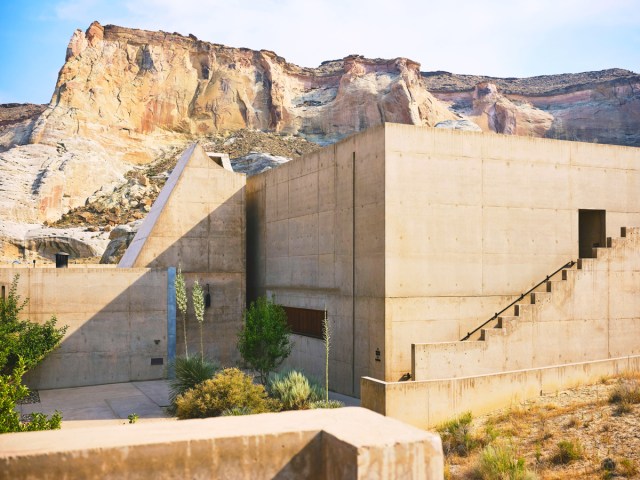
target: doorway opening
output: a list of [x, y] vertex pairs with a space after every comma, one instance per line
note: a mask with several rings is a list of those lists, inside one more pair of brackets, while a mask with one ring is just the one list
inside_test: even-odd
[[606, 247], [606, 210], [599, 210], [579, 209], [579, 258], [594, 258], [595, 255], [593, 249], [597, 247]]

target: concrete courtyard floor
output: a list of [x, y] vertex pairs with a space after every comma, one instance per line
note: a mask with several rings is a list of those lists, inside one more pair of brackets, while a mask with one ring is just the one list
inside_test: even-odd
[[[39, 412], [50, 415], [57, 410], [63, 415], [62, 428], [81, 428], [107, 425], [128, 424], [128, 416], [134, 413], [138, 415], [138, 422], [163, 421], [173, 421], [177, 419], [168, 415], [165, 410], [169, 403], [169, 389], [167, 380], [146, 381], [48, 390], [39, 390], [40, 403], [19, 404], [18, 409], [22, 415], [34, 412]], [[330, 392], [330, 398], [342, 401], [347, 406], [360, 406], [360, 399]]]

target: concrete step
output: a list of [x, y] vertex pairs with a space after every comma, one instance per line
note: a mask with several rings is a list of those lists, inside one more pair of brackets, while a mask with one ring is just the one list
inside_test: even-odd
[[512, 316], [502, 316], [498, 318], [498, 322], [496, 326], [496, 328], [507, 328], [518, 321], [519, 319], [520, 318], [514, 315], [510, 315]]
[[531, 302], [531, 304], [537, 304], [542, 302], [551, 298], [551, 293], [547, 292], [534, 292], [530, 294]]
[[520, 319], [522, 319], [530, 317], [532, 311], [535, 306], [529, 303], [529, 304], [524, 303], [520, 303], [515, 305], [515, 311], [514, 313], [516, 317], [520, 317]]

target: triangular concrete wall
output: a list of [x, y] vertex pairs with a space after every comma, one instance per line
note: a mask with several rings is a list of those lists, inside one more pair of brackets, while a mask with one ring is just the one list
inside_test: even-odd
[[194, 143], [184, 152], [145, 220], [119, 263], [119, 267], [139, 267], [162, 268], [180, 265], [185, 272], [245, 273], [245, 191], [246, 177], [223, 168], [207, 155], [200, 145]]

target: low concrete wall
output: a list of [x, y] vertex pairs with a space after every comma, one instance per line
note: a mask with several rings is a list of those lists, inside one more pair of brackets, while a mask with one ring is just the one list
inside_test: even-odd
[[425, 432], [361, 408], [344, 408], [332, 410], [316, 410], [174, 422], [148, 423], [138, 425], [9, 434], [0, 436], [0, 470], [6, 478], [17, 479], [100, 478], [206, 478], [285, 479], [294, 478], [317, 479], [368, 479], [372, 478], [443, 479], [443, 458], [440, 438], [433, 433]]
[[640, 355], [596, 361], [459, 378], [426, 381], [386, 382], [367, 377], [361, 378], [361, 406], [421, 428], [431, 427], [467, 411], [477, 414], [487, 413], [540, 395], [599, 381], [603, 377], [629, 371], [640, 372]]
[[82, 267], [65, 269], [47, 268], [0, 268], [0, 284], [7, 292], [14, 276], [19, 273], [18, 295], [30, 299], [22, 315], [34, 322], [43, 323], [55, 315], [59, 326], [68, 325], [68, 330], [60, 346], [32, 371], [27, 374], [26, 381], [30, 387], [41, 389], [61, 388], [162, 378], [167, 359], [168, 345], [167, 271], [142, 268], [126, 269]]

